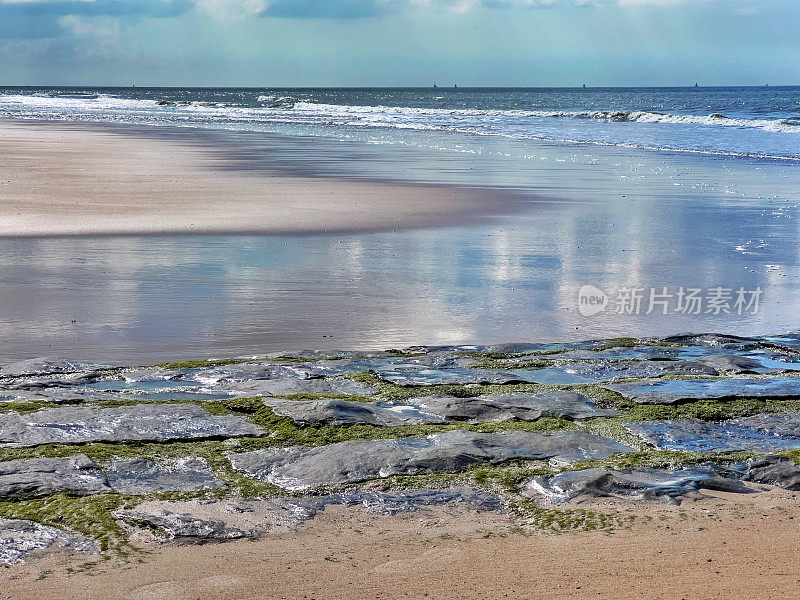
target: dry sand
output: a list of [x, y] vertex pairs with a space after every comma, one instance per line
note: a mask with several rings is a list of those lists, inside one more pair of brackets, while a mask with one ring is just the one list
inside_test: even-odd
[[[556, 535], [516, 530], [514, 520], [498, 514], [458, 513], [409, 514], [374, 518], [360, 511], [332, 507], [296, 532], [247, 541], [197, 546], [162, 548], [143, 556], [143, 562], [124, 565], [105, 564], [86, 573], [67, 575], [63, 563], [53, 562], [14, 567], [0, 572], [1, 598], [12, 600], [73, 599], [244, 600], [267, 599], [371, 599], [427, 598], [443, 600], [569, 598], [606, 598], [625, 599], [797, 598], [800, 587], [800, 509], [797, 493], [775, 490], [746, 496], [722, 494], [678, 507], [607, 502], [593, 505], [601, 510], [620, 510], [638, 514], [637, 525], [611, 533], [577, 532]], [[43, 579], [39, 578], [45, 568], [53, 571]]]
[[226, 169], [236, 160], [197, 144], [181, 143], [174, 138], [114, 133], [113, 129], [77, 124], [46, 124], [18, 122], [0, 119], [0, 236], [186, 233], [309, 233], [395, 230], [473, 222], [490, 215], [507, 214], [515, 204], [505, 195], [478, 189], [354, 181], [274, 175]]

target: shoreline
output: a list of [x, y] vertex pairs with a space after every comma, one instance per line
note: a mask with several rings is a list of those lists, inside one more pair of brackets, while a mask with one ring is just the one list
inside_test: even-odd
[[259, 539], [218, 543], [163, 546], [153, 542], [127, 561], [86, 564], [84, 559], [58, 556], [0, 571], [4, 592], [14, 600], [28, 600], [56, 596], [66, 599], [130, 600], [152, 598], [227, 600], [338, 598], [361, 600], [432, 597], [443, 600], [484, 600], [488, 598], [592, 598], [613, 596], [620, 599], [729, 597], [736, 592], [755, 599], [793, 598], [800, 578], [794, 555], [800, 536], [795, 524], [800, 516], [796, 493], [772, 490], [736, 498], [720, 493], [676, 506], [647, 502], [598, 501], [579, 505], [579, 509], [603, 512], [619, 511], [633, 524], [608, 531], [570, 531], [553, 534], [529, 529], [507, 514], [459, 509], [441, 509], [388, 516], [332, 507], [295, 531], [270, 533]]
[[105, 125], [30, 122], [0, 119], [0, 189], [4, 198], [0, 206], [0, 238], [25, 238], [148, 235], [293, 235], [367, 233], [471, 225], [523, 211], [523, 204], [510, 190], [296, 175], [237, 168], [236, 147], [208, 146], [199, 135], [192, 142], [169, 135], [169, 131], [148, 132], [145, 127], [119, 130]]

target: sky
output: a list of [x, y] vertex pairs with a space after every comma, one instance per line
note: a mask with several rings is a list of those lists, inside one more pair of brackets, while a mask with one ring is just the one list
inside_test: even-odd
[[609, 86], [800, 84], [800, 0], [0, 0], [0, 85], [244, 86], [263, 87], [320, 86], [428, 86], [432, 84], [470, 86]]

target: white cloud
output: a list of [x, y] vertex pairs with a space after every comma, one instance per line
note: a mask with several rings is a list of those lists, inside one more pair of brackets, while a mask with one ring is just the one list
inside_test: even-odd
[[58, 18], [58, 23], [63, 27], [70, 30], [76, 36], [110, 36], [118, 34], [121, 26], [118, 18], [104, 16], [90, 17], [85, 17], [74, 15], [66, 15]]
[[195, 0], [198, 8], [215, 18], [226, 20], [238, 20], [257, 15], [265, 10], [269, 5], [268, 0]]

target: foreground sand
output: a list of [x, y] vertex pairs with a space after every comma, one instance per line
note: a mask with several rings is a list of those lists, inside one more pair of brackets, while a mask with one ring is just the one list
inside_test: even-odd
[[64, 563], [53, 561], [1, 570], [0, 583], [4, 599], [23, 600], [48, 598], [71, 599], [272, 599], [317, 599], [434, 598], [438, 599], [563, 598], [617, 598], [621, 599], [796, 598], [800, 582], [800, 509], [798, 493], [776, 490], [746, 496], [721, 494], [698, 501], [687, 501], [680, 507], [609, 502], [592, 505], [602, 511], [615, 510], [637, 515], [636, 525], [610, 533], [582, 532], [548, 535], [517, 527], [518, 522], [503, 515], [467, 513], [413, 513], [388, 517], [371, 517], [360, 511], [328, 507], [324, 515], [303, 526], [298, 532], [249, 541], [199, 546], [161, 548], [128, 565], [105, 564], [83, 573], [67, 575]]
[[234, 161], [198, 144], [188, 144], [154, 130], [148, 137], [117, 133], [110, 129], [76, 124], [42, 124], [19, 122], [0, 119], [0, 236], [25, 236], [164, 233], [299, 233], [376, 231], [438, 226], [474, 221], [483, 216], [507, 213], [512, 209], [511, 201], [498, 194], [473, 189], [280, 176], [253, 172], [225, 170]]

